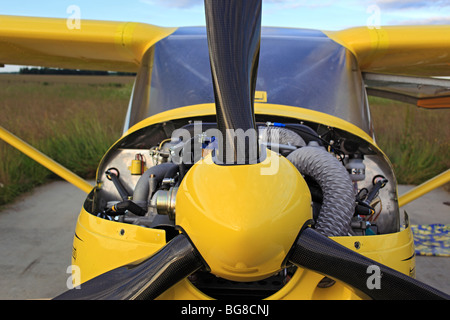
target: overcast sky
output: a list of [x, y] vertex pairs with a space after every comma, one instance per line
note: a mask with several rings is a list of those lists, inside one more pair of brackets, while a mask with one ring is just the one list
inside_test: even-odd
[[[335, 1], [329, 0], [263, 0], [263, 15], [262, 22], [263, 26], [275, 26], [318, 29], [323, 30], [338, 30], [356, 26], [375, 25], [439, 24], [450, 24], [450, 0], [339, 0]], [[205, 20], [203, 8], [203, 0], [70, 0], [38, 1], [34, 0], [0, 0], [0, 15], [12, 15], [68, 18], [74, 12], [68, 9], [75, 5], [79, 10], [81, 19], [89, 19], [143, 22], [163, 26], [194, 26], [205, 25]], [[12, 70], [9, 66], [0, 70], [5, 71]]]

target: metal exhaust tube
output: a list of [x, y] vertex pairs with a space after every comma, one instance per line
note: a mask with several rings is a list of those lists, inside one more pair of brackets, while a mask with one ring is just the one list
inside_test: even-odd
[[150, 190], [150, 176], [153, 175], [156, 182], [160, 182], [165, 176], [168, 171], [178, 167], [177, 165], [172, 163], [164, 163], [148, 168], [144, 173], [139, 179], [136, 185], [133, 195], [133, 202], [140, 206], [146, 213], [148, 211], [149, 199], [152, 195], [151, 192], [155, 192], [155, 190]]
[[317, 146], [308, 146], [296, 150], [289, 154], [287, 157], [297, 168], [302, 174], [307, 175], [315, 179], [320, 186], [323, 192], [323, 202], [315, 227], [318, 231], [327, 236], [344, 236], [348, 235], [351, 219], [354, 213], [355, 203], [355, 197], [352, 183], [344, 166], [334, 157], [322, 147]]

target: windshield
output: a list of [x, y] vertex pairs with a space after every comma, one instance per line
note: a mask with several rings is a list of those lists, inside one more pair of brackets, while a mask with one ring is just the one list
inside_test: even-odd
[[[322, 32], [315, 30], [276, 28], [263, 27], [262, 31], [260, 57], [256, 90], [267, 92], [267, 103], [279, 104], [307, 108], [333, 115], [348, 121], [370, 134], [371, 128], [370, 121], [361, 74], [351, 53], [343, 47], [330, 39]], [[171, 109], [203, 103], [214, 103], [214, 97], [207, 44], [206, 31], [205, 27], [187, 27], [178, 29], [175, 33], [157, 43], [154, 47], [153, 62], [151, 73], [151, 86], [147, 110], [138, 112], [144, 118]]]

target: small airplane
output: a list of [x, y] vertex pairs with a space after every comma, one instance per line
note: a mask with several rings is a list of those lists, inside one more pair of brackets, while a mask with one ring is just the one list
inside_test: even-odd
[[0, 63], [82, 69], [137, 72], [122, 136], [105, 154], [98, 167], [96, 182], [93, 186], [1, 127], [0, 137], [88, 194], [79, 214], [73, 242], [72, 263], [79, 271], [79, 283], [54, 299], [223, 299], [230, 298], [278, 300], [309, 299], [450, 299], [448, 295], [415, 279], [415, 255], [413, 237], [406, 213], [401, 213], [400, 207], [450, 180], [449, 170], [400, 197], [397, 193], [397, 183], [390, 161], [375, 142], [367, 96], [372, 95], [401, 100], [422, 108], [446, 108], [450, 106], [450, 81], [441, 77], [450, 77], [450, 26], [361, 27], [332, 32], [261, 26], [262, 0], [205, 0], [206, 27], [165, 28], [147, 24], [83, 20], [79, 28], [68, 28], [64, 19], [0, 16]]

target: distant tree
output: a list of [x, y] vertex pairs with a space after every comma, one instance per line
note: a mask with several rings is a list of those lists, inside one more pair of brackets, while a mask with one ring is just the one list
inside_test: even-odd
[[57, 68], [39, 67], [22, 67], [24, 68], [20, 68], [19, 74], [33, 74], [54, 75], [107, 75], [111, 74], [107, 71], [84, 70], [72, 69]]

